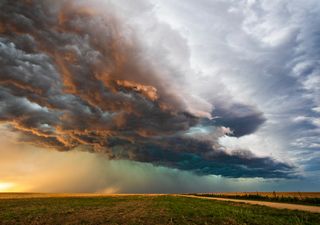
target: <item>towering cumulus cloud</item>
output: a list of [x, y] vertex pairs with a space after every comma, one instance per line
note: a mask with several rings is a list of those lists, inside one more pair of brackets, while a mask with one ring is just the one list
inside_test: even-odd
[[268, 157], [257, 157], [248, 150], [229, 150], [219, 144], [219, 138], [225, 135], [243, 136], [254, 132], [265, 120], [262, 114], [254, 108], [246, 105], [233, 103], [223, 104], [216, 101], [209, 110], [203, 110], [203, 103], [199, 104], [199, 109], [192, 109], [191, 102], [197, 108], [196, 100], [205, 101], [195, 97], [185, 91], [175, 77], [174, 71], [155, 65], [144, 50], [143, 43], [131, 27], [117, 14], [113, 5], [107, 3], [100, 8], [96, 1], [46, 0], [1, 0], [0, 5], [0, 121], [20, 134], [20, 141], [64, 151], [68, 151], [77, 148], [106, 155], [111, 159], [125, 159], [189, 171], [202, 175], [214, 174], [229, 177], [246, 177], [289, 178], [294, 176], [293, 167], [285, 163], [276, 161]]

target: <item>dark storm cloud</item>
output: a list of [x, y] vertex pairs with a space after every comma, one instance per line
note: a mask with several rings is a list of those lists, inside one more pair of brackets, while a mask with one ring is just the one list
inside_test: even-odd
[[151, 66], [139, 47], [139, 43], [130, 32], [110, 10], [102, 13], [95, 7], [81, 1], [30, 1], [0, 1], [0, 120], [10, 124], [12, 129], [22, 133], [21, 141], [65, 151], [78, 147], [95, 152], [103, 152], [112, 159], [126, 159], [190, 171], [203, 175], [215, 174], [230, 177], [271, 177], [289, 178], [293, 176], [293, 167], [266, 157], [260, 158], [245, 150], [240, 150], [229, 153], [218, 142], [218, 138], [208, 139], [185, 134], [196, 125], [230, 127], [236, 137], [254, 132], [264, 121], [261, 114], [243, 105], [234, 105], [230, 108], [217, 107], [213, 115], [219, 118], [213, 121], [204, 120], [188, 112], [183, 101], [163, 78], [160, 72]]
[[[199, 175], [207, 175], [216, 174], [228, 177], [245, 177], [284, 178], [294, 178], [292, 171], [293, 167], [283, 163], [277, 162], [268, 157], [255, 157], [250, 151], [244, 150], [240, 150], [227, 154], [226, 152], [213, 148], [210, 142], [201, 141], [184, 138], [170, 138], [154, 141], [149, 141], [146, 143], [133, 145], [128, 143], [128, 146], [119, 146], [116, 151], [113, 152], [114, 156], [119, 159], [128, 159], [144, 162], [150, 162], [156, 165], [164, 166], [177, 169], [191, 171]], [[130, 148], [130, 152], [126, 150]]]
[[232, 131], [232, 136], [239, 137], [253, 133], [263, 124], [266, 120], [261, 112], [257, 111], [254, 107], [238, 103], [235, 103], [229, 106], [227, 105], [217, 104], [212, 114], [216, 118], [212, 123], [219, 126], [229, 127]]

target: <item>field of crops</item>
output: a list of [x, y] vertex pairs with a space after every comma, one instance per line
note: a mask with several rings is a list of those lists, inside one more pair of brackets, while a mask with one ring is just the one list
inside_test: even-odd
[[136, 224], [142, 225], [147, 224], [221, 224], [242, 225], [247, 224], [286, 225], [319, 224], [320, 218], [320, 214], [300, 211], [273, 209], [269, 207], [202, 199], [171, 195], [115, 195], [111, 196], [97, 195], [69, 195], [21, 194], [8, 195], [2, 194], [0, 197], [0, 225], [33, 224], [125, 224], [131, 225]]
[[234, 192], [230, 193], [226, 192], [227, 193], [200, 193], [192, 194], [197, 196], [214, 197], [227, 198], [236, 199], [240, 199], [253, 200], [264, 201], [277, 202], [297, 204], [311, 205], [320, 206], [320, 193], [318, 192]]
[[253, 195], [257, 195], [267, 197], [294, 197], [302, 199], [305, 198], [320, 198], [320, 192], [216, 192], [212, 193], [196, 193], [200, 195], [210, 194], [215, 195], [234, 196], [240, 196]]

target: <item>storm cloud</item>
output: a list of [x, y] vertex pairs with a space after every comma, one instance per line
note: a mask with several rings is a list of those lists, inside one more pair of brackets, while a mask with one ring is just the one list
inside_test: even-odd
[[[108, 5], [101, 10], [98, 6], [99, 1], [88, 2], [82, 1], [41, 1], [36, 0], [24, 1], [0, 1], [0, 122], [10, 125], [10, 129], [21, 134], [20, 141], [63, 151], [69, 151], [78, 147], [91, 152], [99, 152], [115, 160], [129, 160], [188, 171], [201, 175], [221, 175], [227, 177], [291, 178], [295, 176], [294, 167], [286, 163], [277, 161], [269, 157], [259, 157], [247, 150], [241, 149], [230, 151], [220, 144], [218, 140], [221, 136], [232, 135], [238, 137], [255, 132], [265, 121], [263, 114], [253, 107], [244, 104], [234, 103], [231, 99], [228, 107], [219, 106], [217, 101], [213, 110], [202, 100], [193, 96], [183, 89], [183, 76], [170, 65], [157, 64], [150, 58], [145, 50], [143, 41], [137, 38], [133, 28], [126, 24], [120, 16], [116, 14], [112, 4]], [[198, 100], [199, 108], [189, 106]]]
[[216, 119], [212, 121], [216, 126], [220, 126], [229, 127], [232, 131], [231, 135], [236, 137], [240, 137], [246, 135], [254, 133], [266, 120], [261, 112], [257, 111], [254, 107], [251, 107], [247, 105], [237, 103], [228, 106], [220, 104], [216, 104], [216, 106], [212, 114]]

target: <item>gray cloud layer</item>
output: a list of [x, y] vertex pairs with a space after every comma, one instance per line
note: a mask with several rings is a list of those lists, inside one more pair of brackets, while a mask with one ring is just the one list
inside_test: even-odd
[[[228, 151], [218, 143], [218, 138], [231, 133], [226, 127], [233, 131], [233, 135], [238, 137], [252, 133], [265, 121], [263, 115], [254, 108], [243, 104], [230, 103], [228, 107], [217, 104], [213, 115], [216, 119], [202, 118], [187, 106], [183, 90], [179, 93], [176, 88], [180, 86], [173, 84], [176, 79], [169, 79], [176, 72], [171, 68], [161, 68], [154, 66], [143, 50], [143, 44], [136, 39], [133, 31], [109, 9], [103, 12], [92, 4], [81, 1], [2, 1], [0, 2], [0, 121], [10, 124], [11, 128], [21, 133], [21, 141], [65, 151], [80, 147], [89, 151], [105, 153], [110, 159], [126, 159], [190, 171], [203, 175], [215, 174], [230, 177], [246, 177], [289, 178], [294, 176], [293, 167], [268, 157], [258, 157], [247, 150]], [[189, 131], [203, 126], [206, 134]], [[163, 71], [169, 71], [169, 75], [162, 75]]]

